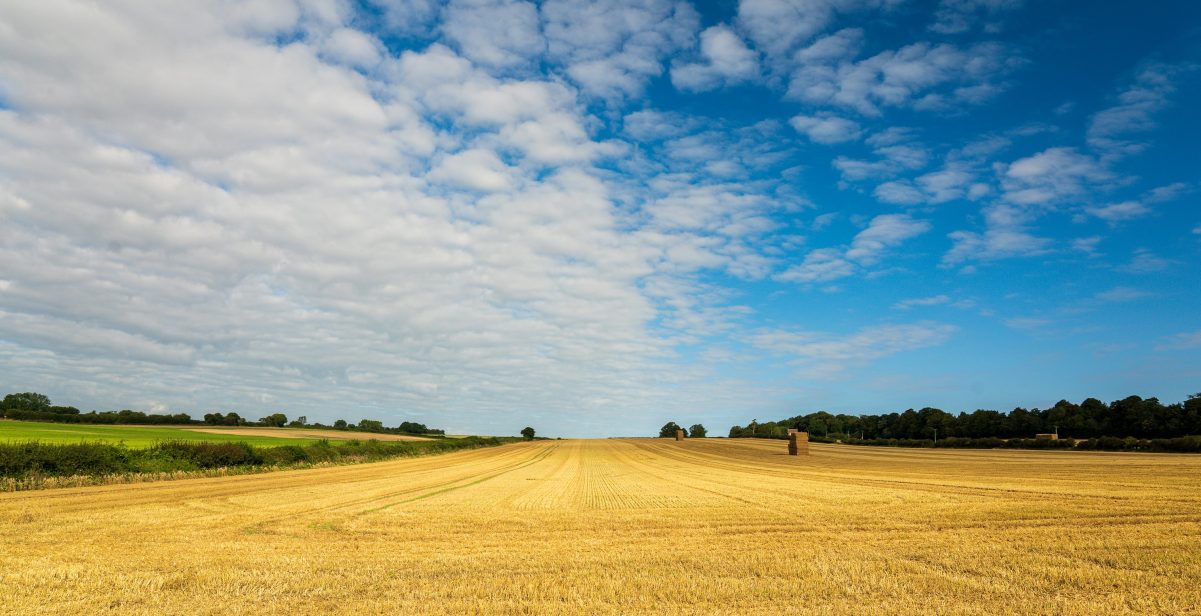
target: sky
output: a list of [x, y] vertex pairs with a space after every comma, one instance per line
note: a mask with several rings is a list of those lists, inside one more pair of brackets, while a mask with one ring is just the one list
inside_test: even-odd
[[550, 436], [652, 435], [668, 420], [724, 434], [729, 426], [817, 411], [875, 413], [933, 406], [954, 412], [1142, 395], [1173, 403], [1201, 390], [1201, 117], [1201, 4], [1189, 1], [855, 0], [547, 0], [542, 2], [387, 0], [128, 1], [18, 0], [0, 3], [0, 392], [36, 391], [83, 409], [305, 416], [311, 421], [417, 421], [455, 433], [514, 434], [527, 424]]

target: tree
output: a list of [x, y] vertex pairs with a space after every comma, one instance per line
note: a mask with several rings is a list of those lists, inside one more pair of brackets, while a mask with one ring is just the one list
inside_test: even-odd
[[297, 427], [302, 428], [307, 425], [307, 416], [301, 416], [294, 420], [288, 423], [288, 427]]
[[683, 429], [675, 422], [669, 422], [661, 428], [659, 435], [660, 438], [674, 438], [679, 430]]
[[705, 427], [701, 424], [694, 424], [689, 428], [688, 435], [691, 438], [703, 438], [707, 436], [707, 431]]
[[8, 410], [17, 410], [33, 412], [44, 412], [51, 406], [51, 402], [49, 398], [42, 394], [31, 392], [7, 394], [1, 403], [0, 401], [0, 408]]
[[348, 425], [345, 419], [339, 419], [334, 422], [334, 428], [343, 430], [347, 429]]
[[377, 420], [361, 419], [358, 425], [358, 430], [369, 432], [384, 432], [384, 427], [381, 421]]
[[260, 419], [259, 423], [266, 426], [275, 427], [284, 427], [287, 423], [287, 417], [281, 413], [276, 413]]
[[401, 423], [398, 428], [399, 432], [414, 434], [425, 434], [430, 432], [429, 428], [425, 425], [421, 423], [411, 422], [406, 421]]
[[535, 430], [531, 427], [527, 426], [520, 431], [520, 434], [527, 440], [533, 440], [535, 436]]

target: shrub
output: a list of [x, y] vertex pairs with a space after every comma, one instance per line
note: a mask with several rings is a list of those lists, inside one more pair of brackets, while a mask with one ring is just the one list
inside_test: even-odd
[[131, 467], [128, 457], [128, 450], [114, 445], [98, 443], [62, 444], [46, 444], [35, 442], [0, 444], [0, 476], [17, 477], [33, 473], [53, 475], [100, 474], [114, 474], [128, 471]]
[[246, 465], [250, 466], [263, 464], [263, 455], [249, 444], [241, 442], [215, 443], [204, 442], [170, 441], [156, 444], [149, 451], [164, 453], [172, 458], [189, 461], [200, 469]]
[[310, 461], [309, 455], [304, 448], [296, 445], [283, 445], [264, 449], [261, 456], [266, 464], [280, 466]]

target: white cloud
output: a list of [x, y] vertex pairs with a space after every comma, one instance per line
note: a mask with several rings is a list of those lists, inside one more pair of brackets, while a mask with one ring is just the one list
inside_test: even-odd
[[907, 129], [894, 127], [867, 137], [864, 142], [870, 146], [878, 158], [874, 160], [853, 159], [845, 156], [836, 157], [831, 164], [840, 171], [844, 183], [893, 177], [906, 171], [915, 171], [927, 165], [929, 153], [924, 146], [914, 140], [913, 131]]
[[1164, 270], [1169, 268], [1176, 262], [1158, 256], [1146, 249], [1137, 249], [1130, 262], [1116, 268], [1120, 271], [1136, 274], [1142, 274], [1151, 273]]
[[840, 143], [857, 139], [861, 133], [860, 125], [854, 121], [829, 114], [822, 114], [817, 116], [798, 115], [791, 118], [790, 123], [797, 131], [806, 135], [811, 141], [822, 144], [831, 144]]
[[1139, 202], [1135, 201], [1125, 201], [1117, 203], [1109, 204], [1104, 206], [1090, 207], [1085, 208], [1086, 213], [1111, 223], [1115, 223], [1140, 218], [1151, 213], [1151, 209]]
[[370, 4], [379, 10], [383, 27], [389, 34], [406, 36], [423, 35], [427, 34], [441, 7], [439, 3], [434, 0], [366, 0]]
[[938, 345], [947, 341], [956, 331], [955, 326], [928, 322], [872, 326], [844, 336], [812, 332], [781, 330], [761, 330], [747, 339], [753, 346], [791, 358], [796, 363], [807, 367], [808, 375], [825, 376], [834, 376], [846, 368], [864, 364], [874, 360], [904, 352]]
[[887, 203], [912, 205], [921, 203], [926, 200], [926, 195], [907, 180], [885, 182], [878, 186], [873, 192], [877, 199]]
[[724, 24], [708, 28], [700, 34], [700, 50], [701, 62], [685, 63], [674, 65], [671, 71], [672, 82], [677, 88], [687, 91], [705, 91], [750, 80], [756, 77], [759, 71], [757, 54], [746, 46], [742, 39]]
[[1186, 194], [1193, 192], [1196, 188], [1188, 183], [1180, 182], [1157, 187], [1147, 192], [1143, 200], [1149, 202], [1171, 202]]
[[905, 241], [929, 231], [931, 227], [930, 223], [913, 219], [905, 214], [888, 214], [874, 217], [867, 228], [855, 236], [850, 249], [846, 253], [847, 258], [865, 265], [875, 264], [886, 250], [900, 245]]
[[[854, 61], [849, 57], [821, 62], [802, 63], [793, 71], [788, 92], [789, 97], [810, 103], [846, 107], [868, 116], [880, 116], [882, 107], [912, 106], [921, 109], [937, 109], [956, 104], [976, 104], [993, 96], [1001, 88], [993, 80], [1003, 75], [1019, 61], [1006, 50], [996, 43], [979, 43], [964, 49], [947, 44], [934, 45], [921, 41], [895, 50], [885, 51], [861, 61]], [[827, 45], [832, 49], [853, 50], [849, 45]]]
[[916, 220], [904, 214], [878, 215], [870, 221], [868, 227], [854, 236], [850, 247], [844, 251], [831, 248], [816, 249], [809, 252], [801, 263], [793, 266], [776, 276], [776, 280], [806, 283], [826, 282], [853, 275], [859, 267], [867, 267], [877, 264], [887, 251], [900, 245], [907, 240], [927, 232], [932, 227], [928, 222]]
[[1098, 300], [1106, 302], [1126, 302], [1141, 299], [1150, 296], [1148, 292], [1141, 290], [1128, 287], [1122, 287], [1120, 286], [1097, 293], [1093, 296]]
[[699, 29], [699, 16], [689, 3], [669, 0], [548, 0], [541, 7], [549, 59], [565, 68], [566, 75], [590, 95], [611, 100], [641, 94], [650, 78], [662, 75], [664, 58], [678, 50], [691, 46]]
[[1150, 131], [1158, 126], [1153, 115], [1168, 105], [1170, 96], [1176, 89], [1174, 81], [1187, 67], [1156, 64], [1141, 70], [1135, 79], [1135, 83], [1119, 94], [1118, 104], [1099, 112], [1092, 117], [1087, 134], [1087, 141], [1090, 146], [1110, 157], [1127, 155], [1139, 152], [1146, 147], [1145, 143], [1131, 140], [1131, 136]]
[[863, 45], [864, 33], [862, 29], [856, 28], [847, 28], [818, 39], [808, 46], [797, 51], [794, 55], [795, 60], [803, 64], [829, 64], [851, 59], [858, 54]]
[[513, 187], [513, 172], [492, 150], [472, 149], [446, 157], [432, 170], [428, 177], [432, 181], [483, 192], [495, 192], [508, 190]]
[[898, 302], [893, 305], [893, 309], [906, 310], [915, 307], [923, 307], [941, 305], [951, 303], [951, 299], [948, 295], [942, 294], [927, 297], [906, 299]]
[[792, 52], [826, 28], [839, 13], [850, 13], [859, 11], [886, 9], [898, 4], [901, 0], [740, 0], [738, 7], [738, 26], [747, 33], [758, 48], [777, 61], [788, 61]]
[[[956, 231], [947, 235], [954, 243], [943, 259], [943, 265], [954, 265], [970, 260], [979, 260], [986, 261], [1012, 257], [1027, 257], [1045, 254], [1052, 243], [1050, 239], [1033, 235], [1023, 224], [990, 224], [983, 233], [965, 231]], [[990, 212], [1003, 208], [993, 208]]]
[[[977, 21], [995, 19], [1004, 11], [1015, 10], [1023, 5], [1023, 0], [940, 0], [938, 8], [935, 14], [935, 22], [930, 25], [929, 30], [944, 34], [952, 34], [965, 32], [971, 29]], [[986, 24], [985, 29], [991, 31], [999, 29], [995, 21]]]
[[1036, 317], [1016, 317], [1005, 320], [1004, 324], [1012, 329], [1023, 330], [1037, 330], [1051, 324], [1052, 320]]
[[337, 29], [328, 35], [321, 43], [321, 53], [323, 57], [358, 68], [370, 69], [378, 65], [382, 57], [383, 45], [373, 36], [354, 29], [342, 27]]
[[[702, 370], [667, 362], [684, 326], [715, 329], [741, 312], [695, 279], [705, 269], [762, 277], [773, 267], [753, 240], [773, 227], [763, 212], [786, 201], [762, 186], [731, 186], [710, 196], [714, 212], [668, 225], [667, 203], [692, 181], [655, 183], [663, 216], [625, 209], [631, 188], [592, 163], [625, 152], [620, 144], [593, 139], [598, 123], [578, 102], [574, 88], [553, 76], [497, 78], [440, 43], [389, 58], [370, 35], [347, 32], [354, 22], [341, 13], [242, 11], [234, 24], [226, 11], [205, 4], [81, 7], [49, 1], [0, 7], [0, 20], [14, 27], [0, 42], [6, 108], [0, 111], [0, 222], [4, 287], [0, 296], [0, 381], [99, 407], [165, 405], [190, 412], [225, 407], [252, 415], [272, 408], [323, 419], [352, 414], [394, 421], [425, 414], [433, 425], [472, 432], [509, 433], [506, 416], [514, 409], [547, 414], [548, 430], [585, 434], [601, 423], [636, 425], [649, 403], [665, 408], [732, 400], [729, 392], [714, 392]], [[470, 52], [492, 69], [507, 66], [511, 48], [494, 41]], [[629, 29], [616, 39], [634, 57], [650, 44]], [[772, 158], [769, 150], [740, 149], [746, 165]], [[755, 143], [772, 145], [762, 130]]]
[[1091, 256], [1095, 256], [1098, 254], [1096, 249], [1098, 244], [1104, 239], [1100, 236], [1089, 236], [1091, 237], [1077, 238], [1071, 241], [1071, 245], [1073, 249], [1087, 254]]
[[849, 276], [856, 272], [855, 265], [844, 258], [842, 252], [836, 249], [826, 248], [810, 251], [801, 263], [776, 276], [778, 280], [791, 282], [812, 283], [825, 282]]
[[547, 47], [540, 31], [538, 8], [531, 2], [504, 0], [452, 0], [445, 8], [441, 28], [445, 37], [456, 45], [463, 55], [477, 63], [488, 67], [502, 69], [522, 66], [536, 61]]
[[1162, 339], [1160, 343], [1156, 346], [1156, 350], [1188, 350], [1201, 348], [1201, 330], [1195, 331], [1183, 332], [1168, 336]]
[[1081, 196], [1092, 192], [1097, 184], [1104, 185], [1113, 179], [1113, 174], [1094, 158], [1080, 153], [1073, 148], [1055, 147], [1013, 162], [1005, 169], [1002, 182], [1006, 200], [1017, 204], [1030, 205], [1048, 204]]
[[989, 189], [986, 185], [972, 184], [976, 176], [959, 166], [948, 166], [941, 170], [925, 174], [911, 180], [900, 180], [887, 182], [877, 187], [874, 192], [875, 196], [885, 202], [900, 204], [916, 204], [923, 203], [938, 204], [953, 200], [967, 198], [978, 198], [986, 194]]

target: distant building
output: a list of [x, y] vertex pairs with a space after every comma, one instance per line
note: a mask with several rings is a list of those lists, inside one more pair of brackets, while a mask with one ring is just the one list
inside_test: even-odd
[[1058, 433], [1041, 433], [1035, 435], [1035, 439], [1048, 440], [1059, 440]]

